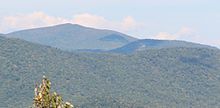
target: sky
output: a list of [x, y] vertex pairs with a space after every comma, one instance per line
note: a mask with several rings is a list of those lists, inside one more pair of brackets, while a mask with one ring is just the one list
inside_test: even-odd
[[211, 45], [215, 46], [220, 48], [220, 0], [0, 0], [0, 33], [7, 33], [15, 31], [20, 30], [39, 27], [49, 26], [66, 23], [80, 24], [85, 26], [103, 29], [109, 29], [118, 31], [132, 36], [137, 38], [144, 39], [148, 38], [153, 39], [183, 40], [188, 41]]

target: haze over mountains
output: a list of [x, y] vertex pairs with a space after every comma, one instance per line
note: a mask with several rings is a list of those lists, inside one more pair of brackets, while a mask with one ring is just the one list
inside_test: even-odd
[[215, 48], [207, 45], [205, 45], [194, 43], [184, 41], [172, 40], [162, 40], [146, 39], [142, 39], [140, 40], [136, 40], [138, 41], [131, 42], [121, 47], [111, 50], [110, 52], [125, 53], [132, 53], [138, 51], [146, 50], [147, 49], [154, 49], [171, 48], [185, 47], [186, 48]]
[[172, 40], [174, 41], [166, 40], [161, 40], [143, 39], [143, 40], [132, 37], [115, 31], [107, 30], [97, 29], [86, 27], [79, 25], [67, 23], [68, 24], [63, 24], [54, 26], [39, 28], [19, 31], [10, 33], [4, 36], [22, 39], [35, 43], [37, 43], [61, 49], [62, 50], [73, 51], [77, 50], [84, 51], [91, 51], [95, 52], [100, 51], [109, 51], [126, 53], [127, 52], [131, 52], [145, 48], [161, 48], [182, 47], [208, 47], [210, 46], [203, 45], [187, 42], [182, 41], [178, 41]]
[[62, 49], [72, 51], [78, 49], [90, 49], [97, 50], [95, 49], [107, 50], [117, 48], [122, 46], [130, 42], [137, 40], [137, 39], [121, 33], [115, 31], [107, 30], [95, 29], [82, 26], [74, 24], [71, 24], [67, 23], [69, 24], [64, 24], [48, 27], [33, 29], [28, 30], [24, 30], [7, 34], [8, 37], [11, 37], [23, 39], [28, 41], [45, 45], [51, 46]]
[[[154, 40], [147, 39], [145, 40], [138, 40], [114, 31], [114, 35], [110, 35], [113, 31], [107, 35], [101, 30], [88, 28], [89, 33], [85, 32], [85, 28], [77, 25], [65, 24], [56, 26], [22, 31], [0, 36], [0, 108], [24, 108], [28, 108], [32, 103], [34, 93], [33, 92], [35, 82], [39, 82], [44, 74], [52, 81], [52, 88], [63, 96], [67, 100], [73, 102], [73, 104], [82, 108], [132, 108], [144, 108], [148, 107], [153, 108], [177, 108], [181, 107], [188, 108], [208, 108], [206, 107], [214, 108], [220, 106], [220, 50], [216, 48], [204, 45], [180, 41]], [[76, 39], [71, 36], [81, 38], [80, 36], [84, 37], [86, 42], [91, 42], [86, 47], [79, 43], [79, 46], [73, 48], [74, 50], [82, 48], [85, 49], [98, 49], [111, 50], [104, 52], [83, 52], [79, 51], [69, 52], [72, 49], [63, 45], [66, 42], [76, 41], [68, 39]], [[49, 38], [53, 39], [53, 34], [59, 34], [54, 40], [56, 44], [51, 44]], [[60, 41], [62, 34], [67, 37], [72, 37], [65, 40], [61, 45]], [[41, 39], [48, 34], [48, 40], [43, 43], [39, 43], [45, 39]], [[63, 46], [58, 49], [53, 47], [57, 44]], [[93, 47], [89, 46], [92, 42], [97, 42]], [[24, 38], [29, 38], [30, 42], [22, 40]], [[95, 40], [88, 40], [94, 36]], [[36, 39], [40, 39], [32, 44], [32, 42]], [[80, 30], [74, 30], [79, 26]], [[115, 45], [108, 44], [109, 41]], [[96, 30], [98, 34], [102, 36], [96, 35]], [[101, 43], [107, 46], [101, 46]], [[22, 38], [17, 39], [10, 37]], [[63, 30], [59, 31], [60, 27]], [[77, 35], [74, 34], [76, 31]]]

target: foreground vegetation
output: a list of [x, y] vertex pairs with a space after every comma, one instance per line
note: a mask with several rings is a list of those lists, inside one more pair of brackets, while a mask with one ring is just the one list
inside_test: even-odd
[[120, 54], [88, 53], [69, 53], [56, 49], [35, 44], [30, 43], [16, 39], [6, 39], [0, 37], [0, 108], [24, 108], [32, 106], [34, 83], [39, 80], [45, 74], [53, 83], [52, 91], [55, 91], [62, 95], [64, 100], [68, 100], [74, 102], [74, 106], [84, 108], [95, 108], [99, 107], [103, 108], [116, 108], [118, 107], [125, 108], [129, 107], [140, 108], [148, 107], [153, 108], [164, 107], [162, 108], [185, 107], [202, 108], [209, 107], [216, 107], [220, 106], [220, 85], [220, 52], [218, 49], [198, 48], [178, 48], [150, 49], [127, 55]]
[[41, 83], [38, 88], [37, 84], [36, 87], [34, 91], [35, 95], [34, 97], [34, 101], [33, 108], [72, 108], [74, 107], [71, 103], [67, 102], [64, 103], [61, 96], [59, 95], [55, 92], [51, 93], [50, 91], [51, 87], [51, 82], [44, 76], [43, 75], [42, 85]]

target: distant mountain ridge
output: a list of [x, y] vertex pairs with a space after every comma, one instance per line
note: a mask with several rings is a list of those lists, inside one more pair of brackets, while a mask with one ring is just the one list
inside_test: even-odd
[[147, 39], [141, 39], [143, 40], [139, 40], [132, 42], [131, 42], [119, 48], [118, 48], [111, 50], [110, 51], [110, 52], [125, 53], [130, 53], [138, 51], [142, 51], [147, 49], [150, 48], [176, 48], [180, 47], [191, 48], [215, 48], [207, 45], [204, 45], [196, 43], [189, 42], [176, 40], [163, 40]]
[[47, 27], [31, 29], [27, 30], [23, 30], [6, 34], [7, 37], [10, 37], [23, 39], [32, 42], [50, 46], [65, 50], [69, 50], [69, 51], [81, 49], [93, 49], [108, 50], [120, 47], [130, 42], [137, 40], [137, 39], [127, 35], [114, 31], [111, 30], [97, 29], [86, 27], [80, 25], [67, 23], [68, 24], [63, 24]]
[[215, 48], [210, 46], [196, 43], [189, 42], [176, 40], [167, 40], [145, 39], [138, 39], [119, 32], [110, 30], [100, 29], [96, 29], [88, 27], [85, 27], [80, 25], [67, 23], [68, 24], [63, 24], [47, 27], [37, 28], [19, 31], [6, 34], [4, 36], [12, 38], [17, 38], [25, 40], [31, 42], [49, 46], [61, 49], [61, 50], [70, 51], [91, 52], [105, 52], [126, 53], [132, 53], [138, 51], [140, 51], [151, 48], [173, 48], [177, 47], [196, 48]]
[[[2, 41], [6, 38], [4, 37], [2, 37], [4, 36], [0, 34], [0, 41]], [[1, 43], [0, 42], [0, 44], [1, 44]]]

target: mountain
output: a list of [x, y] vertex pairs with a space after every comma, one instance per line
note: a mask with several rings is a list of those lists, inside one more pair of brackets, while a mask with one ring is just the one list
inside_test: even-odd
[[73, 51], [74, 50], [84, 49], [101, 50], [108, 50], [120, 47], [128, 43], [136, 40], [136, 39], [127, 35], [114, 31], [97, 29], [85, 27], [80, 25], [72, 24], [66, 23], [68, 24], [64, 24], [48, 27], [38, 28], [34, 29], [24, 30], [10, 33], [5, 36], [22, 39], [32, 42], [50, 46], [65, 50]]
[[157, 49], [166, 48], [176, 48], [180, 47], [191, 48], [215, 48], [207, 45], [205, 45], [194, 43], [184, 41], [172, 40], [163, 40], [147, 39], [141, 39], [143, 40], [138, 40], [127, 44], [121, 47], [111, 50], [110, 51], [110, 52], [125, 53], [133, 53], [133, 52], [145, 50], [151, 48], [159, 48]]
[[118, 53], [103, 53], [81, 52], [67, 52], [54, 48], [32, 43], [18, 39], [5, 38], [0, 36], [0, 108], [27, 108], [32, 105], [34, 85], [41, 80], [42, 76], [45, 75], [52, 81], [52, 88], [63, 96], [65, 100], [72, 102], [76, 106], [83, 108], [132, 108], [142, 108], [146, 107], [155, 108], [161, 107], [166, 108], [181, 107], [186, 108], [190, 107], [197, 108], [204, 108], [208, 107], [213, 108], [220, 106], [219, 100], [220, 100], [220, 51], [219, 49], [191, 47], [173, 48], [147, 49], [127, 55]]
[[30, 42], [36, 43], [53, 47], [58, 48], [62, 50], [69, 51], [93, 52], [103, 52], [108, 51], [106, 52], [127, 53], [132, 53], [136, 51], [139, 51], [144, 50], [147, 48], [171, 48], [178, 47], [197, 48], [195, 47], [202, 48], [214, 48], [209, 46], [200, 44], [182, 41], [172, 40], [165, 40], [143, 39], [137, 39], [127, 35], [115, 31], [107, 30], [96, 29], [82, 26], [81, 25], [66, 23], [68, 24], [63, 24], [47, 27], [31, 29], [14, 32], [5, 35], [6, 37], [23, 39]]

